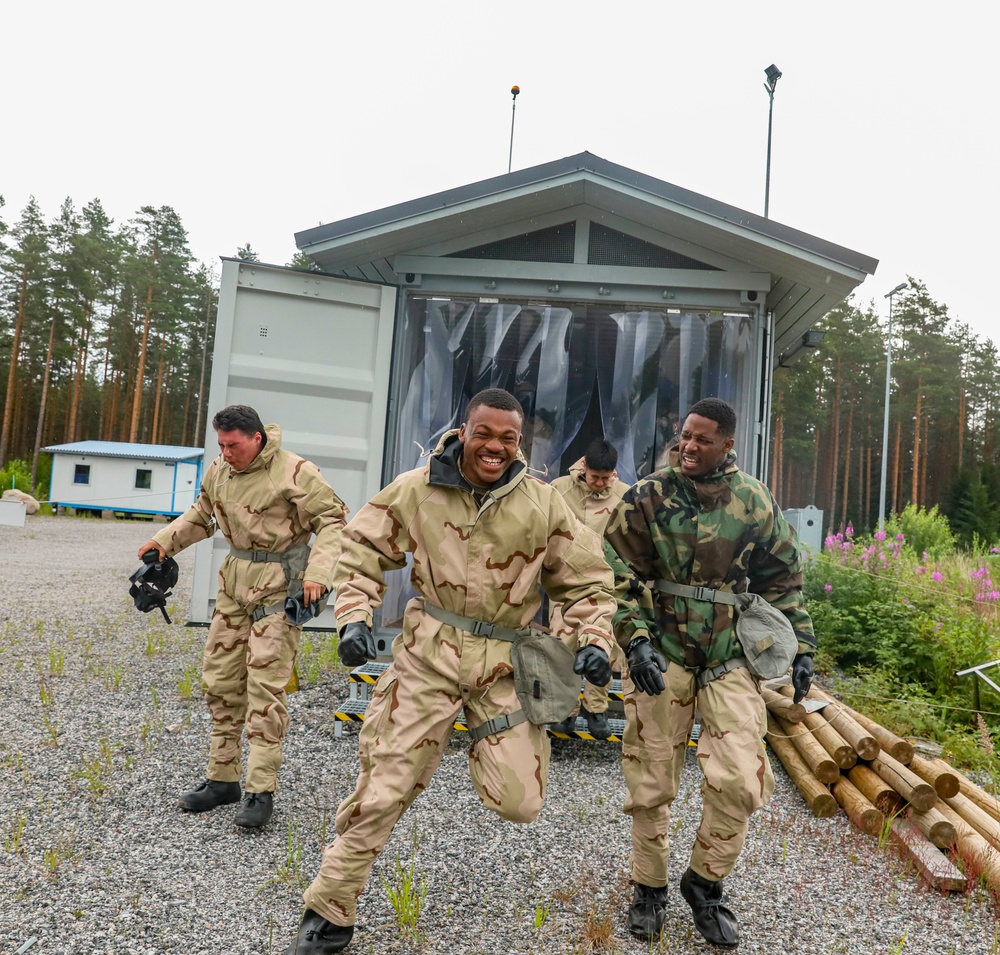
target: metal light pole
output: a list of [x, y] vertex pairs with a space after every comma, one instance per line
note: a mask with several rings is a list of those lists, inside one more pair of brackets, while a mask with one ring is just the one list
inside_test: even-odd
[[773, 109], [773, 99], [776, 85], [782, 74], [776, 65], [772, 64], [764, 70], [767, 78], [765, 88], [769, 96], [769, 109], [765, 192], [764, 215], [767, 219], [769, 208], [769, 189], [771, 158], [772, 121]]
[[878, 532], [883, 531], [885, 516], [887, 472], [889, 421], [890, 391], [891, 377], [893, 296], [908, 287], [908, 282], [903, 282], [884, 296], [889, 299], [889, 314], [886, 347], [886, 378], [884, 404], [884, 416], [882, 444], [879, 509]]
[[510, 143], [508, 169], [508, 173], [511, 173], [512, 157], [512, 151], [516, 105], [516, 98], [520, 91], [519, 86], [515, 85], [511, 87], [512, 101], [512, 117], [510, 139]]

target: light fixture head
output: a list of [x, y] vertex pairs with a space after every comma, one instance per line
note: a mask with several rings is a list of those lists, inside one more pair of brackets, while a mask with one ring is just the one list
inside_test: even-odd
[[780, 70], [773, 63], [764, 70], [767, 78], [767, 87], [773, 94], [777, 81], [781, 78], [782, 74]]
[[896, 287], [885, 295], [884, 298], [889, 298], [894, 295], [900, 292], [908, 287], [908, 282], [903, 282]]
[[821, 330], [811, 329], [804, 333], [802, 340], [803, 347], [814, 348], [819, 347], [825, 338], [826, 332]]

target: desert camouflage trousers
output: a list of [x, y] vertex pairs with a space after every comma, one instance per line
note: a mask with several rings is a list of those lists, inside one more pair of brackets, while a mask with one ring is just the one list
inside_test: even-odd
[[[711, 682], [696, 694], [701, 727], [697, 748], [697, 761], [704, 775], [701, 790], [704, 802], [689, 865], [699, 876], [719, 881], [731, 872], [744, 844], [750, 815], [767, 803], [773, 793], [774, 779], [762, 740], [766, 726], [766, 709], [756, 684], [748, 670], [740, 667]], [[632, 816], [632, 846], [631, 877], [634, 882], [658, 888], [667, 884], [671, 804], [677, 793], [695, 714], [694, 675], [672, 662], [664, 675], [666, 690], [656, 697], [638, 692], [624, 673], [626, 726], [623, 741], [623, 766], [628, 792], [624, 811]]]
[[249, 754], [245, 786], [246, 792], [277, 792], [277, 771], [282, 763], [282, 743], [289, 726], [285, 689], [293, 670], [301, 629], [291, 625], [283, 613], [269, 614], [255, 623], [245, 609], [220, 590], [206, 643], [203, 660], [203, 687], [212, 722], [208, 779], [227, 782], [239, 782], [242, 774], [242, 735], [245, 726], [249, 743]]
[[[394, 661], [376, 683], [359, 738], [360, 771], [355, 791], [340, 804], [335, 821], [337, 837], [325, 850], [319, 873], [303, 895], [308, 907], [336, 925], [354, 925], [358, 897], [367, 883], [372, 866], [386, 844], [397, 821], [429, 783], [443, 756], [456, 718], [462, 708], [471, 728], [492, 718], [521, 709], [510, 673], [484, 674], [481, 654], [447, 652], [442, 643], [445, 634], [451, 647], [466, 641], [483, 639], [466, 634], [456, 640], [454, 630], [445, 626], [437, 637], [423, 641], [418, 654], [405, 647], [402, 635], [393, 642]], [[525, 722], [474, 742], [469, 751], [469, 771], [482, 805], [514, 823], [531, 823], [537, 818], [544, 802], [550, 755], [549, 741], [544, 727]]]

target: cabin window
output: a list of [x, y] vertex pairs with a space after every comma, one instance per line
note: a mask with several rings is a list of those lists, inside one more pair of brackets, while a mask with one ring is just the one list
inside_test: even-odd
[[135, 476], [135, 488], [148, 490], [151, 489], [152, 471], [146, 468], [137, 468]]
[[90, 465], [84, 464], [76, 464], [74, 471], [74, 479], [73, 483], [79, 485], [89, 485], [90, 481]]

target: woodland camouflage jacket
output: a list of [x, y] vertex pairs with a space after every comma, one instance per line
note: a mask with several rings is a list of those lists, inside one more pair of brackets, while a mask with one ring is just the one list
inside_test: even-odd
[[614, 619], [615, 633], [623, 648], [637, 635], [651, 634], [669, 660], [693, 669], [718, 664], [741, 654], [734, 630], [733, 606], [655, 592], [650, 585], [657, 579], [733, 592], [757, 592], [788, 617], [799, 640], [799, 652], [813, 652], [817, 644], [803, 598], [801, 561], [793, 532], [765, 485], [740, 470], [731, 451], [717, 470], [696, 481], [682, 475], [678, 467], [667, 467], [642, 480], [627, 491], [608, 524], [604, 551], [615, 574], [618, 609]]
[[[234, 548], [282, 553], [293, 543], [308, 542], [312, 533], [316, 535], [303, 578], [320, 584], [329, 589], [340, 550], [340, 540], [347, 510], [313, 463], [281, 448], [281, 431], [277, 425], [267, 425], [264, 447], [244, 471], [233, 471], [220, 454], [210, 464], [203, 477], [200, 493], [192, 506], [152, 538], [171, 556], [193, 543], [212, 536], [217, 527]], [[281, 563], [254, 562], [227, 556], [220, 573], [224, 591], [245, 606], [264, 603], [287, 588]]]
[[[345, 529], [342, 555], [335, 572], [337, 626], [356, 621], [372, 622], [372, 611], [382, 603], [385, 571], [406, 566], [406, 553], [412, 554], [411, 583], [417, 593], [405, 610], [403, 638], [410, 646], [423, 635], [436, 635], [443, 625], [422, 611], [424, 600], [454, 613], [516, 629], [529, 627], [540, 605], [539, 582], [580, 635], [580, 645], [597, 644], [607, 652], [612, 644], [611, 621], [615, 606], [611, 573], [604, 560], [600, 537], [580, 523], [551, 486], [528, 475], [520, 453], [499, 483], [477, 497], [459, 469], [462, 447], [455, 430], [445, 434], [426, 465], [400, 475], [362, 507]], [[488, 657], [487, 670], [509, 661], [510, 644], [497, 640], [480, 641]]]
[[602, 535], [610, 515], [629, 486], [618, 479], [617, 472], [613, 472], [612, 482], [604, 490], [595, 492], [584, 481], [585, 459], [582, 457], [569, 468], [569, 473], [552, 481], [552, 487], [559, 492], [576, 516], [598, 534]]

